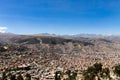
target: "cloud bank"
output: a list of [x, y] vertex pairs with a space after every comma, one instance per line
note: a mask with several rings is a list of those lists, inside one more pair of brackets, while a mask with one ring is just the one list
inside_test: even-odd
[[8, 28], [6, 27], [0, 27], [0, 33], [5, 33]]

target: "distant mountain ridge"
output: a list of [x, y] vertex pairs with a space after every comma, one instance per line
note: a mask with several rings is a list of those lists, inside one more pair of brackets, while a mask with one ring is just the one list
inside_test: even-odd
[[0, 33], [0, 42], [7, 42], [9, 39], [14, 37], [18, 35], [11, 33]]
[[88, 38], [97, 39], [105, 39], [110, 41], [114, 41], [117, 42], [115, 41], [119, 42], [120, 40], [120, 35], [108, 35], [96, 34], [77, 34], [79, 35], [74, 35], [72, 36], [77, 38], [80, 37]]
[[[35, 34], [25, 35], [28, 36], [43, 36], [50, 37], [48, 36], [54, 37], [58, 37], [68, 39], [76, 39], [78, 40], [83, 39], [87, 39], [85, 38], [90, 39], [102, 39], [110, 41], [119, 42], [120, 42], [120, 35], [109, 35], [95, 34], [84, 34], [70, 35], [60, 35], [45, 33], [41, 33], [39, 34]], [[10, 33], [0, 33], [0, 41], [5, 41], [9, 39], [14, 37], [18, 37], [22, 35]]]

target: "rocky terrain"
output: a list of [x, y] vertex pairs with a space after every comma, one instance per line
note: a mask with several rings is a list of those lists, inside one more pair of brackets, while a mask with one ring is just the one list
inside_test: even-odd
[[[76, 69], [79, 74], [82, 74], [83, 70], [87, 69], [87, 68], [97, 62], [99, 62], [103, 64], [103, 67], [109, 67], [111, 71], [114, 65], [119, 63], [120, 59], [120, 43], [117, 39], [117, 41], [104, 38], [94, 38], [80, 37], [66, 36], [46, 35], [48, 36], [42, 35], [25, 35], [5, 34], [0, 34], [0, 73], [4, 72], [5, 71], [8, 73], [12, 73], [16, 74], [20, 73], [24, 76], [28, 73], [30, 74], [33, 80], [54, 80], [54, 76], [56, 71], [60, 71], [65, 72], [71, 68], [74, 72]], [[79, 75], [77, 80], [78, 80], [82, 77], [80, 76]], [[0, 78], [2, 75], [3, 74], [0, 74]]]

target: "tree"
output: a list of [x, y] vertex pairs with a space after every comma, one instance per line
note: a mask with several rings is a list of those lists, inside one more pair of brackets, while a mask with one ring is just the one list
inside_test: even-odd
[[24, 80], [22, 75], [20, 73], [17, 77], [17, 80]]
[[116, 74], [119, 78], [120, 76], [120, 64], [119, 64], [113, 67], [115, 68], [113, 70], [114, 74]]
[[83, 72], [84, 80], [94, 80], [96, 75], [95, 72], [95, 70], [93, 66], [89, 67], [88, 68], [88, 69], [84, 71]]
[[16, 80], [16, 76], [15, 75], [11, 75], [10, 78], [10, 80]]
[[99, 80], [100, 80], [100, 73], [102, 70], [102, 64], [100, 63], [96, 63], [92, 66], [87, 68], [87, 70], [83, 71], [84, 80], [94, 80], [96, 76], [98, 79]]
[[68, 75], [68, 79], [71, 80], [76, 80], [77, 73], [74, 71], [72, 72], [71, 70], [67, 70], [66, 73]]
[[2, 80], [7, 80], [6, 72], [3, 72], [2, 75]]
[[60, 71], [56, 71], [55, 74], [55, 80], [61, 80], [62, 74], [62, 72]]
[[102, 78], [107, 78], [111, 79], [110, 75], [110, 71], [109, 68], [104, 68], [103, 70], [102, 68], [101, 74], [100, 74]]
[[26, 80], [31, 80], [31, 75], [27, 73], [25, 76], [26, 78]]
[[93, 66], [95, 70], [95, 72], [96, 74], [102, 71], [102, 64], [100, 63], [95, 63]]

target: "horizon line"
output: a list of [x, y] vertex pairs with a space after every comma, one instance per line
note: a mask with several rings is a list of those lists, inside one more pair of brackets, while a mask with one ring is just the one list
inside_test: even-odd
[[86, 35], [92, 35], [96, 36], [94, 35], [99, 36], [120, 36], [120, 34], [104, 34], [100, 33], [102, 34], [98, 33], [100, 34], [96, 33], [85, 33], [71, 34], [63, 34], [49, 33], [17, 33], [7, 32], [3, 32], [5, 33], [0, 32], [0, 33], [5, 34], [10, 34], [23, 35], [48, 35], [61, 36], [73, 36]]

